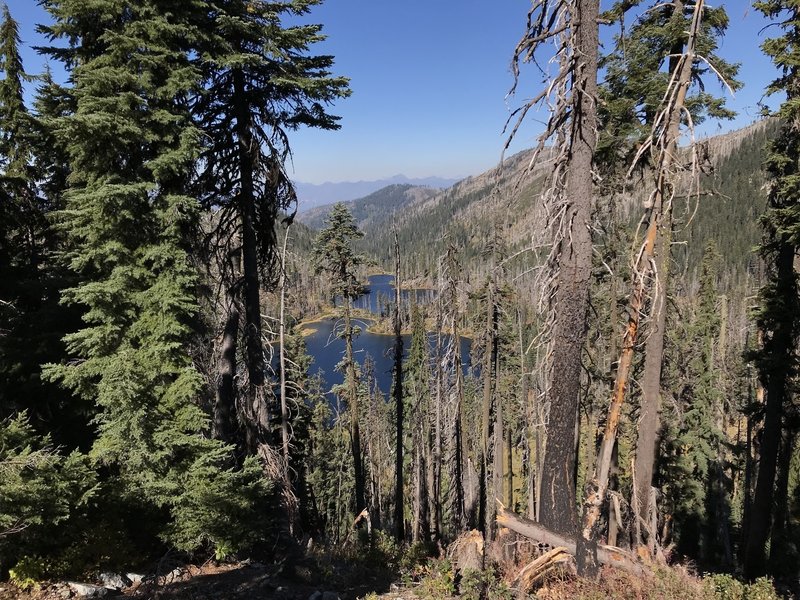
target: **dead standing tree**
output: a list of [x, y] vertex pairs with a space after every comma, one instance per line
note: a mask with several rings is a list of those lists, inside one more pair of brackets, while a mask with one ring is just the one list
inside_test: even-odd
[[[621, 410], [630, 379], [634, 355], [647, 306], [656, 312], [656, 325], [664, 327], [659, 315], [664, 309], [664, 285], [659, 283], [659, 267], [664, 268], [668, 259], [672, 227], [672, 207], [678, 181], [685, 169], [678, 156], [682, 119], [687, 118], [691, 130], [691, 117], [686, 107], [686, 95], [691, 84], [694, 62], [703, 58], [696, 54], [696, 43], [699, 35], [704, 5], [704, 0], [697, 0], [683, 53], [671, 61], [670, 81], [652, 128], [652, 133], [641, 146], [634, 161], [634, 165], [649, 153], [653, 167], [654, 185], [647, 202], [645, 220], [647, 227], [646, 234], [633, 262], [632, 285], [628, 310], [628, 321], [623, 338], [611, 400], [606, 419], [603, 436], [593, 476], [587, 484], [584, 506], [581, 542], [587, 543], [586, 554], [578, 559], [590, 559], [589, 568], [596, 564], [596, 542], [599, 536], [598, 525], [600, 515], [607, 496], [613, 449], [616, 441]], [[692, 181], [696, 181], [697, 161], [693, 151], [691, 165]], [[683, 1], [676, 0], [674, 9], [683, 11]], [[649, 494], [649, 483], [646, 490], [638, 490], [640, 495]], [[641, 507], [634, 507], [641, 519]], [[651, 532], [651, 540], [655, 540], [655, 532]], [[663, 331], [658, 331], [655, 335], [663, 335]]]
[[[447, 398], [446, 418], [448, 425], [444, 436], [447, 440], [447, 478], [450, 484], [447, 492], [449, 503], [450, 527], [454, 538], [463, 531], [467, 524], [468, 507], [465, 491], [463, 425], [464, 397], [464, 382], [460, 338], [460, 298], [458, 274], [460, 270], [454, 246], [449, 245], [446, 254], [439, 259], [439, 267], [437, 305], [438, 319], [441, 323], [441, 330], [449, 333], [445, 348], [439, 348], [437, 355], [437, 377], [440, 381], [441, 395], [437, 400], [442, 401], [442, 396]], [[440, 405], [436, 411], [443, 410]]]
[[547, 79], [545, 90], [512, 113], [508, 146], [530, 110], [546, 101], [550, 109], [550, 116], [531, 165], [541, 156], [546, 143], [554, 137], [552, 173], [542, 198], [549, 216], [548, 223], [552, 239], [551, 251], [540, 283], [547, 313], [548, 330], [544, 338], [550, 344], [547, 398], [549, 409], [546, 444], [541, 476], [539, 519], [544, 526], [559, 533], [572, 535], [577, 529], [575, 502], [576, 427], [581, 376], [581, 358], [587, 331], [588, 293], [592, 259], [592, 241], [589, 227], [593, 208], [593, 159], [597, 136], [597, 93], [599, 0], [535, 0], [530, 10], [525, 34], [515, 49], [513, 64], [516, 90], [521, 63], [535, 61], [548, 42], [554, 43], [553, 63], [558, 64], [558, 72]]
[[403, 345], [401, 315], [401, 270], [400, 249], [397, 231], [395, 229], [394, 234], [395, 266], [395, 299], [393, 315], [393, 326], [395, 339], [393, 360], [394, 364], [393, 369], [394, 373], [393, 396], [395, 402], [396, 414], [395, 424], [396, 428], [395, 477], [395, 510], [394, 514], [396, 539], [401, 543], [405, 537], [404, 522], [403, 465], [404, 461], [403, 452], [404, 436], [403, 432], [404, 418], [403, 365]]

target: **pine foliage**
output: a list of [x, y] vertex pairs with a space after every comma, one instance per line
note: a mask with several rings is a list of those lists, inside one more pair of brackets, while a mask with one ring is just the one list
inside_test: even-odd
[[95, 473], [86, 456], [76, 451], [65, 456], [54, 447], [49, 438], [36, 435], [25, 413], [21, 413], [15, 417], [0, 422], [0, 571], [12, 567], [20, 556], [30, 552], [42, 552], [51, 545], [67, 519], [83, 513], [97, 490]]
[[184, 190], [199, 151], [197, 129], [192, 125], [185, 98], [198, 90], [199, 76], [188, 57], [189, 45], [198, 34], [190, 21], [197, 3], [186, 5], [179, 14], [169, 11], [166, 3], [154, 1], [127, 7], [111, 0], [88, 7], [81, 2], [46, 2], [46, 7], [56, 20], [48, 35], [69, 42], [67, 50], [50, 50], [73, 67], [75, 112], [55, 120], [56, 135], [66, 144], [71, 169], [65, 207], [58, 216], [67, 240], [65, 257], [80, 282], [63, 293], [68, 302], [84, 307], [84, 328], [65, 337], [71, 361], [48, 367], [47, 374], [98, 406], [98, 435], [91, 454], [101, 464], [113, 466], [124, 489], [172, 512], [173, 526], [163, 535], [183, 547], [203, 537], [182, 528], [210, 526], [211, 518], [190, 524], [180, 519], [198, 499], [216, 501], [213, 495], [196, 494], [198, 468], [235, 498], [243, 491], [232, 484], [244, 475], [224, 469], [224, 446], [207, 438], [208, 419], [198, 403], [203, 380], [189, 354], [198, 313], [197, 274], [189, 255], [192, 238], [197, 236], [198, 205]]

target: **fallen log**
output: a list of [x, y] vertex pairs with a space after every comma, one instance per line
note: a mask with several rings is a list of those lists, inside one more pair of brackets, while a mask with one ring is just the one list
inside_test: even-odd
[[[523, 517], [506, 509], [499, 501], [496, 520], [498, 524], [535, 541], [554, 547], [562, 547], [574, 557], [577, 550], [577, 544], [575, 539], [553, 532], [536, 522]], [[632, 554], [618, 547], [597, 544], [597, 559], [600, 564], [610, 566], [640, 577], [650, 574], [650, 570], [640, 563]]]

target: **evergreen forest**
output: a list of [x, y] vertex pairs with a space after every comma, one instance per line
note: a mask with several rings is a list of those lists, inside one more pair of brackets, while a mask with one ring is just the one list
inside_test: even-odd
[[[544, 121], [534, 147], [508, 157], [497, 147], [498, 167], [442, 190], [395, 184], [363, 198], [304, 211], [290, 174], [295, 131], [344, 129], [335, 107], [358, 89], [317, 46], [326, 36], [313, 11], [323, 0], [36, 0], [49, 18], [37, 28], [49, 43], [35, 49], [67, 75], [26, 71], [16, 15], [0, 4], [0, 598], [49, 599], [125, 595], [143, 598], [428, 599], [584, 598], [763, 599], [800, 596], [800, 1], [758, 0], [751, 5], [772, 23], [759, 39], [778, 76], [763, 92], [775, 105], [745, 128], [704, 139], [694, 128], [735, 118], [725, 99], [741, 88], [740, 65], [719, 56], [729, 22], [725, 4], [694, 0], [530, 0], [518, 39], [508, 39], [512, 112], [505, 126], [506, 150], [530, 120]], [[335, 386], [317, 372], [309, 341], [327, 322], [338, 345]], [[394, 287], [369, 310], [360, 304], [376, 275], [393, 276]], [[390, 350], [378, 357], [358, 349], [365, 336], [382, 336]]]

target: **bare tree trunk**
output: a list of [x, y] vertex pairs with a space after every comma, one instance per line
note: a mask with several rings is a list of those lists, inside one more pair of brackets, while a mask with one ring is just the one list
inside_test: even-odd
[[457, 326], [453, 326], [453, 334], [455, 353], [454, 360], [456, 372], [455, 377], [456, 385], [454, 390], [456, 402], [453, 417], [454, 454], [453, 459], [453, 480], [452, 485], [454, 494], [453, 519], [455, 530], [460, 532], [466, 524], [466, 509], [464, 479], [464, 458], [462, 425], [463, 421], [464, 389], [460, 340]]
[[226, 292], [225, 320], [220, 348], [220, 355], [218, 361], [218, 369], [216, 395], [214, 410], [214, 436], [228, 443], [237, 443], [237, 435], [236, 390], [235, 385], [237, 370], [236, 356], [237, 352], [240, 318], [240, 312], [236, 302], [235, 291], [229, 288]]
[[453, 400], [451, 432], [452, 447], [449, 466], [450, 478], [450, 488], [449, 493], [451, 508], [451, 525], [456, 534], [460, 533], [466, 525], [466, 510], [464, 476], [463, 432], [464, 388], [459, 320], [457, 279], [458, 265], [455, 258], [455, 249], [450, 245], [443, 260], [444, 267], [443, 288], [439, 296], [442, 302], [446, 301], [447, 317], [449, 321], [452, 349], [453, 387], [451, 391]]
[[[524, 330], [526, 319], [526, 311], [523, 305], [517, 312], [520, 359], [520, 395], [523, 412], [529, 423], [524, 427], [525, 447], [521, 464], [528, 465], [526, 485], [527, 507], [527, 517], [536, 520], [536, 478], [535, 474], [538, 469], [538, 464], [535, 459], [535, 454], [532, 431], [535, 426], [536, 412], [532, 406], [529, 396], [529, 377], [527, 372], [525, 339]], [[509, 507], [513, 507], [513, 503], [509, 503]], [[523, 468], [522, 475], [526, 474]]]
[[[497, 522], [501, 525], [524, 536], [554, 547], [561, 547], [577, 558], [579, 540], [569, 535], [556, 533], [541, 525], [518, 515], [500, 506], [497, 513]], [[602, 545], [597, 547], [597, 559], [600, 564], [607, 565], [627, 572], [639, 577], [646, 577], [647, 571], [631, 554], [620, 548]]]
[[430, 540], [432, 535], [435, 536], [435, 517], [437, 509], [438, 500], [434, 492], [435, 488], [435, 470], [433, 454], [434, 436], [434, 428], [431, 419], [430, 405], [425, 410], [425, 419], [424, 452], [423, 457], [426, 470], [426, 482], [427, 500], [425, 530], [426, 534], [426, 541]]
[[[766, 573], [766, 545], [769, 538], [773, 515], [774, 490], [780, 446], [784, 405], [788, 397], [788, 358], [794, 350], [793, 327], [794, 314], [789, 314], [774, 323], [771, 336], [764, 336], [764, 355], [772, 359], [769, 370], [761, 373], [766, 391], [766, 403], [760, 449], [760, 457], [754, 498], [751, 506], [749, 528], [747, 535], [744, 566], [746, 576], [753, 579]], [[796, 302], [797, 289], [793, 267], [793, 261], [796, 250], [793, 245], [783, 242], [778, 249], [775, 280], [786, 306], [793, 306]]]
[[598, 22], [599, 2], [595, 0], [579, 0], [573, 4], [575, 11], [570, 17], [577, 63], [573, 68], [570, 126], [570, 150], [563, 193], [565, 204], [564, 224], [557, 256], [555, 303], [556, 314], [552, 334], [553, 345], [551, 378], [548, 393], [550, 405], [541, 483], [539, 517], [542, 524], [559, 533], [574, 534], [577, 528], [575, 498], [575, 437], [581, 377], [581, 358], [587, 331], [588, 293], [592, 259], [592, 245], [590, 223], [593, 206], [592, 166], [597, 134], [597, 116], [596, 112], [598, 53]]
[[[660, 409], [661, 375], [663, 359], [666, 319], [666, 310], [671, 252], [671, 209], [667, 208], [663, 221], [657, 235], [654, 251], [659, 273], [651, 313], [651, 327], [645, 345], [645, 361], [641, 387], [642, 391], [634, 467], [634, 485], [637, 492], [637, 500], [634, 504], [633, 508], [637, 525], [648, 522], [647, 517], [650, 513], [650, 489], [653, 479], [660, 424]], [[636, 543], [651, 550], [655, 549], [657, 531], [647, 531], [646, 535], [637, 539]], [[639, 532], [644, 531], [639, 526]]]
[[486, 513], [487, 519], [487, 532], [491, 532], [487, 539], [494, 539], [495, 527], [494, 517], [496, 512], [496, 501], [500, 500], [504, 498], [503, 489], [504, 475], [505, 435], [505, 428], [503, 410], [502, 404], [499, 397], [497, 397], [495, 410], [493, 434], [493, 454], [492, 477], [493, 483], [491, 497], [487, 498], [488, 502]]
[[[240, 190], [237, 204], [242, 226], [242, 247], [243, 293], [245, 312], [245, 345], [249, 387], [248, 395], [252, 410], [256, 411], [255, 403], [259, 401], [258, 390], [264, 383], [264, 359], [260, 305], [260, 288], [258, 264], [257, 238], [255, 226], [254, 149], [254, 141], [250, 125], [250, 116], [244, 101], [240, 100], [234, 106], [236, 121], [235, 127], [238, 140], [238, 160], [240, 168]], [[246, 94], [244, 79], [240, 70], [235, 69], [233, 74], [234, 88], [234, 97], [243, 99]]]
[[507, 492], [506, 499], [507, 505], [513, 508], [514, 506], [514, 495], [513, 456], [513, 441], [512, 432], [510, 427], [505, 427], [506, 445], [506, 478]]
[[779, 456], [777, 478], [775, 488], [775, 512], [772, 527], [769, 559], [772, 573], [779, 575], [788, 571], [786, 564], [786, 558], [791, 551], [791, 541], [788, 528], [789, 522], [789, 482], [791, 474], [791, 465], [796, 431], [785, 427]]
[[395, 292], [394, 325], [395, 342], [394, 347], [394, 383], [393, 394], [396, 407], [395, 488], [395, 535], [397, 540], [401, 541], [405, 538], [404, 525], [404, 499], [403, 494], [404, 478], [403, 474], [404, 414], [403, 369], [402, 365], [403, 353], [403, 343], [400, 313], [401, 291], [400, 264], [400, 252], [397, 232], [395, 229], [394, 236], [395, 264]]
[[284, 462], [284, 478], [287, 489], [290, 485], [289, 474], [289, 416], [286, 392], [287, 392], [285, 344], [286, 294], [286, 256], [289, 233], [288, 225], [285, 234], [281, 257], [280, 288], [279, 352], [280, 370], [281, 427], [282, 451]]
[[225, 264], [222, 268], [221, 278], [225, 288], [224, 305], [224, 322], [217, 366], [217, 381], [214, 414], [213, 433], [216, 438], [236, 445], [238, 454], [243, 456], [245, 452], [244, 441], [239, 433], [239, 423], [236, 403], [237, 397], [236, 381], [237, 375], [237, 359], [241, 314], [239, 301], [241, 270], [241, 242], [237, 239], [234, 247], [225, 255]]
[[353, 348], [353, 333], [351, 319], [350, 299], [344, 298], [344, 335], [346, 350], [346, 369], [348, 396], [348, 404], [350, 415], [350, 425], [351, 447], [353, 462], [355, 489], [355, 515], [359, 515], [366, 507], [365, 482], [365, 475], [363, 467], [359, 420], [360, 414], [359, 410], [358, 385]]
[[[487, 284], [486, 293], [486, 318], [484, 336], [484, 358], [481, 375], [483, 382], [482, 406], [481, 451], [479, 466], [480, 471], [479, 512], [478, 527], [484, 534], [487, 540], [492, 540], [493, 520], [489, 513], [493, 512], [493, 499], [489, 498], [489, 489], [495, 487], [489, 485], [490, 470], [489, 465], [490, 455], [489, 451], [492, 432], [492, 410], [494, 402], [494, 390], [497, 374], [496, 370], [497, 358], [497, 310], [495, 296], [495, 286], [493, 272]], [[497, 418], [497, 409], [495, 409], [495, 418]]]
[[443, 418], [442, 403], [443, 399], [442, 338], [442, 319], [441, 310], [437, 307], [436, 327], [437, 337], [436, 348], [435, 393], [435, 428], [433, 452], [433, 480], [430, 492], [433, 500], [432, 523], [432, 531], [435, 541], [440, 542], [442, 535], [442, 509], [441, 486], [442, 460], [442, 422]]

